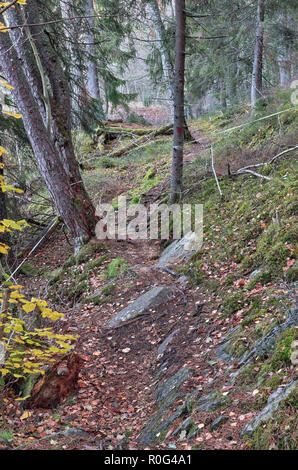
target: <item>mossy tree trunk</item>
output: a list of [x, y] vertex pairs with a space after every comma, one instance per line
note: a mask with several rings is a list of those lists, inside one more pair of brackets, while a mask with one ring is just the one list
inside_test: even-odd
[[185, 8], [185, 0], [176, 0], [175, 4], [176, 10], [176, 48], [175, 71], [175, 78], [174, 82], [175, 86], [175, 106], [174, 127], [173, 152], [171, 182], [170, 202], [172, 203], [180, 201], [182, 196], [183, 159], [184, 141], [184, 125], [185, 121], [184, 110], [184, 83], [185, 61], [185, 45], [186, 41], [185, 32], [186, 25]]
[[[94, 208], [85, 190], [73, 152], [71, 138], [66, 135], [63, 147], [69, 151], [64, 153], [65, 161], [61, 157], [61, 153], [55, 144], [55, 139], [48, 133], [26, 77], [23, 71], [16, 51], [7, 33], [1, 33], [0, 38], [0, 63], [6, 79], [14, 88], [12, 92], [15, 102], [23, 118], [23, 122], [30, 142], [36, 157], [41, 173], [59, 213], [67, 226], [75, 242], [76, 249], [93, 236], [96, 221]], [[62, 122], [66, 132], [70, 132], [69, 125]], [[62, 83], [58, 74], [56, 88]], [[53, 97], [57, 91], [53, 90]], [[52, 107], [55, 104], [53, 100]], [[61, 118], [63, 120], [64, 113]]]

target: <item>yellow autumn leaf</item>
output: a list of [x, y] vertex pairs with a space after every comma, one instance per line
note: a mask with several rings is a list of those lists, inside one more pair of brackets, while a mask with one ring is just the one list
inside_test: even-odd
[[0, 147], [0, 156], [3, 154], [8, 154], [8, 151], [4, 148], [1, 146]]
[[38, 306], [39, 307], [45, 307], [47, 306], [47, 302], [44, 300], [38, 299], [33, 297], [31, 300], [31, 302], [35, 302]]
[[[14, 401], [23, 401], [29, 398], [31, 395], [27, 395], [27, 396], [20, 398], [18, 398]], [[25, 419], [24, 417], [23, 419]]]
[[9, 31], [9, 30], [4, 23], [0, 22], [0, 32], [4, 33]]
[[9, 89], [14, 89], [14, 87], [8, 84], [6, 80], [0, 80], [0, 83], [4, 84], [2, 85]]
[[22, 306], [23, 310], [27, 313], [29, 313], [35, 309], [36, 308], [36, 304], [31, 302], [27, 302], [29, 303], [26, 303]]
[[4, 376], [8, 374], [9, 372], [9, 370], [7, 369], [2, 368], [4, 369], [0, 369], [0, 371], [2, 374], [2, 376]]
[[28, 410], [25, 410], [23, 414], [21, 415], [20, 420], [23, 420], [28, 418], [31, 417], [32, 413]]
[[[13, 118], [18, 119], [22, 118], [22, 116], [23, 115], [19, 114], [6, 111], [1, 111], [4, 112], [2, 113], [11, 117], [15, 117]], [[1, 22], [0, 25], [0, 31], [4, 32], [3, 31], [3, 30], [1, 26]]]
[[9, 247], [8, 246], [1, 243], [0, 244], [0, 253], [4, 254], [8, 254]]

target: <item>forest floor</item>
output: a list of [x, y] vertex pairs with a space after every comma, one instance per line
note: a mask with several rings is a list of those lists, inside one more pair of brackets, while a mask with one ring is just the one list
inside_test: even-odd
[[[55, 331], [79, 336], [75, 351], [84, 359], [76, 390], [54, 409], [17, 409], [12, 399], [7, 407], [6, 423], [12, 434], [9, 443], [10, 448], [27, 450], [52, 449], [73, 450], [122, 449], [249, 449], [249, 442], [240, 436], [243, 426], [257, 414], [259, 409], [255, 404], [259, 390], [231, 385], [229, 379], [231, 373], [237, 370], [237, 362], [231, 364], [219, 359], [216, 352], [226, 333], [241, 322], [242, 314], [223, 317], [220, 310], [222, 300], [204, 285], [188, 282], [182, 285], [176, 277], [155, 266], [162, 252], [161, 243], [154, 241], [110, 241], [105, 242], [103, 250], [93, 255], [96, 260], [107, 254], [107, 259], [89, 275], [88, 289], [94, 292], [105, 284], [104, 271], [112, 259], [120, 259], [125, 269], [114, 278], [112, 291], [105, 301], [97, 305], [91, 302], [73, 302], [71, 298], [59, 301], [60, 286], [56, 284], [57, 294], [55, 308], [66, 315], [55, 324]], [[206, 413], [197, 411], [192, 412], [192, 419], [199, 431], [190, 439], [184, 432], [173, 433], [186, 416], [178, 417], [161, 441], [148, 445], [139, 441], [140, 432], [157, 410], [154, 395], [157, 383], [156, 376], [161, 360], [157, 353], [158, 346], [175, 331], [167, 357], [167, 363], [163, 379], [167, 379], [184, 366], [191, 370], [191, 374], [181, 387], [181, 398], [173, 404], [173, 411], [192, 391], [204, 396], [215, 389], [227, 399], [229, 406]], [[106, 322], [129, 303], [151, 288], [160, 285], [176, 287], [177, 291], [173, 299], [148, 313], [116, 328], [106, 328]], [[62, 230], [52, 235], [45, 245], [29, 261], [42, 273], [56, 269], [69, 259], [72, 249]], [[122, 169], [116, 185], [112, 178], [110, 187], [107, 179], [94, 195], [100, 193], [105, 201], [111, 201], [134, 185], [134, 170], [129, 164]], [[31, 278], [19, 274], [18, 281], [30, 296], [45, 297], [51, 288], [49, 279], [42, 274]], [[217, 280], [220, 284], [222, 279], [235, 275], [234, 289], [240, 288], [249, 282], [248, 274], [239, 279], [237, 274], [238, 264], [232, 259], [214, 263], [218, 273]], [[193, 129], [193, 135], [198, 142], [187, 147], [185, 158], [186, 166], [205, 151], [208, 140], [197, 127]], [[164, 178], [147, 191], [142, 200], [147, 204], [156, 201], [166, 186], [168, 178]], [[291, 295], [283, 283], [270, 284], [276, 295]], [[211, 430], [210, 425], [218, 418], [223, 416], [225, 421], [219, 429]], [[213, 279], [212, 268], [203, 265], [203, 270]], [[84, 272], [84, 262], [80, 267], [72, 266], [70, 270]], [[176, 264], [174, 271], [183, 273], [183, 264]], [[285, 381], [296, 371], [289, 367]], [[264, 293], [264, 287], [257, 284], [258, 294]], [[73, 281], [64, 279], [65, 290]], [[92, 185], [96, 184], [96, 178], [92, 176]], [[207, 244], [206, 250], [213, 248]]]

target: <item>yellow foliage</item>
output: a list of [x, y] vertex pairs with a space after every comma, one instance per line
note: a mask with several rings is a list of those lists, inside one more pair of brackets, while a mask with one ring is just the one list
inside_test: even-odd
[[[11, 117], [13, 117], [17, 119], [23, 118], [22, 117], [22, 115], [17, 113], [13, 113], [8, 111], [2, 111], [2, 113]], [[0, 32], [1, 30], [1, 23], [0, 25]]]
[[14, 87], [8, 84], [6, 80], [1, 79], [0, 82], [1, 83], [7, 88], [11, 90], [15, 88]]
[[[18, 378], [23, 378], [27, 375], [35, 373], [44, 374], [46, 365], [54, 361], [57, 354], [66, 354], [72, 347], [72, 342], [78, 339], [72, 335], [63, 335], [55, 334], [51, 328], [35, 328], [29, 331], [24, 321], [8, 311], [0, 314], [1, 322], [0, 321], [1, 333], [0, 340], [6, 349], [5, 360], [3, 366], [0, 370], [0, 378], [8, 375]], [[30, 301], [26, 299], [24, 295], [19, 292], [24, 286], [18, 285], [10, 285], [6, 281], [7, 287], [8, 305], [15, 304], [19, 306], [21, 310], [29, 314], [34, 311], [38, 314], [45, 318], [56, 321], [64, 315], [49, 308], [46, 301], [32, 297]], [[29, 224], [24, 220], [17, 221], [5, 219], [0, 222], [0, 233], [16, 230], [20, 231]], [[0, 176], [0, 187], [3, 192], [9, 191], [24, 192], [6, 184], [2, 176]], [[10, 247], [3, 243], [0, 243], [0, 253], [7, 254]], [[8, 115], [18, 119], [22, 115], [12, 113], [4, 112]], [[0, 156], [8, 153], [7, 150], [0, 146]], [[9, 89], [13, 89], [4, 79], [0, 82]], [[5, 25], [0, 22], [0, 31], [5, 32]], [[0, 2], [0, 8], [8, 4], [6, 2]], [[25, 4], [26, 0], [19, 0], [18, 4]], [[4, 296], [2, 291], [0, 294], [2, 301]], [[22, 415], [21, 419], [26, 419], [27, 415]], [[27, 399], [26, 397], [17, 400]]]
[[8, 151], [1, 146], [0, 147], [0, 156], [2, 156], [2, 154], [8, 154]]

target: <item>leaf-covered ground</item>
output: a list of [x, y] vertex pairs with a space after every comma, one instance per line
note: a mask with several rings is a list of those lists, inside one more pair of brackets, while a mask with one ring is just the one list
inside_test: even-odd
[[[252, 449], [295, 449], [295, 393], [284, 402], [278, 415], [249, 438], [240, 437], [243, 426], [265, 406], [268, 396], [280, 386], [295, 378], [297, 371], [291, 363], [291, 345], [296, 336], [294, 327], [278, 336], [274, 350], [248, 364], [232, 382], [231, 377], [237, 371], [242, 355], [277, 325], [283, 322], [294, 301], [297, 276], [295, 244], [297, 240], [294, 197], [296, 187], [294, 154], [257, 170], [272, 179], [267, 180], [250, 175], [226, 177], [229, 162], [232, 173], [247, 164], [268, 160], [280, 151], [293, 145], [292, 137], [295, 114], [287, 113], [282, 119], [282, 137], [277, 119], [220, 138], [214, 135], [224, 128], [231, 127], [244, 119], [243, 115], [207, 117], [191, 124], [192, 132], [198, 143], [186, 144], [185, 202], [204, 203], [204, 245], [189, 263], [175, 266], [173, 270], [188, 279], [182, 286], [176, 277], [155, 267], [165, 245], [156, 241], [90, 243], [77, 260], [72, 257], [72, 249], [63, 231], [56, 233], [29, 262], [38, 270], [32, 277], [20, 275], [18, 280], [30, 295], [46, 296], [66, 316], [55, 324], [55, 331], [80, 335], [76, 349], [84, 361], [77, 387], [56, 409], [23, 409], [15, 403], [13, 394], [6, 397], [5, 426], [1, 427], [1, 448], [42, 449]], [[126, 194], [131, 201], [148, 203], [163, 200], [167, 194], [170, 165], [171, 137], [114, 161], [99, 159], [85, 174], [85, 181], [95, 200], [117, 202], [117, 195]], [[172, 406], [174, 412], [190, 394], [198, 394], [186, 411], [176, 419], [149, 445], [139, 442], [140, 432], [157, 411], [154, 393], [158, 384], [156, 377], [162, 358], [157, 355], [158, 346], [175, 330], [163, 372], [163, 381], [185, 366], [192, 370]], [[141, 317], [118, 328], [106, 329], [106, 321], [138, 296], [157, 285], [176, 286], [179, 290], [171, 301]], [[222, 405], [214, 411], [197, 411], [195, 400], [212, 392], [221, 398]], [[211, 170], [208, 141], [213, 142], [219, 179], [224, 196], [220, 197]], [[232, 360], [227, 362], [216, 353], [231, 328], [235, 328], [226, 351]], [[178, 427], [188, 416], [192, 425], [186, 430]], [[214, 420], [222, 416], [222, 425], [214, 430]], [[258, 269], [257, 276], [251, 279], [251, 273]], [[88, 298], [102, 288], [94, 299]], [[264, 112], [270, 113], [270, 104]]]

